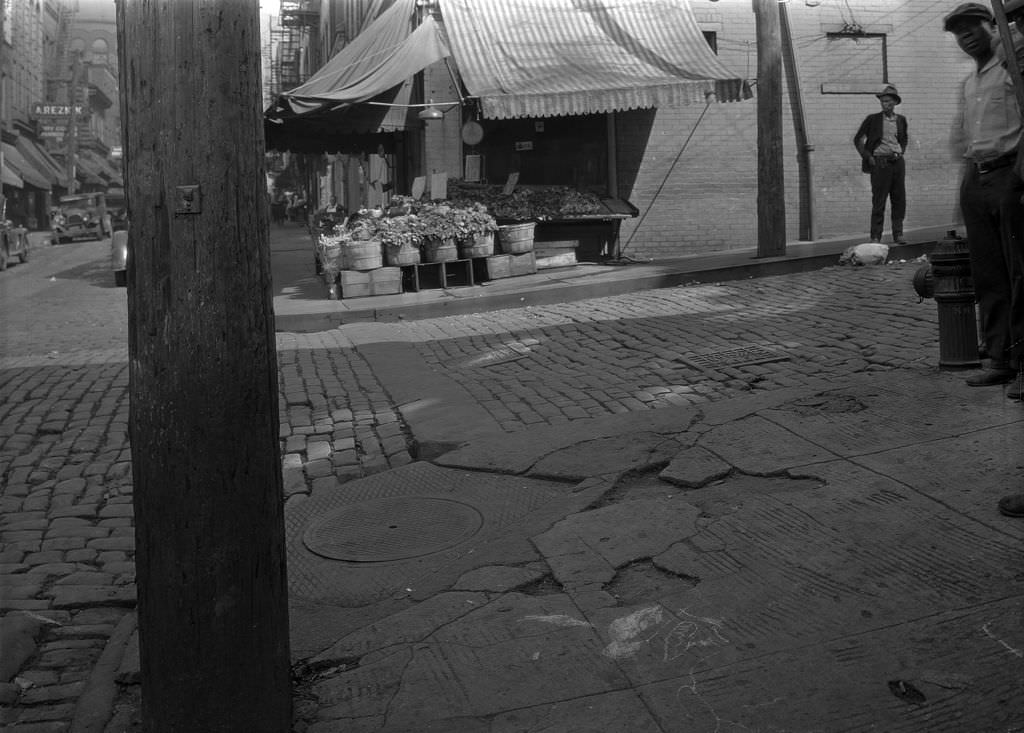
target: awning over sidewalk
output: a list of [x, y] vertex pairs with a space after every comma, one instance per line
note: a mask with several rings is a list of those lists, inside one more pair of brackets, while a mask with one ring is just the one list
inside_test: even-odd
[[336, 152], [356, 147], [356, 136], [402, 130], [416, 122], [410, 78], [432, 64], [452, 55], [470, 96], [480, 98], [483, 116], [491, 119], [585, 114], [705, 102], [712, 93], [717, 101], [736, 101], [751, 97], [748, 82], [727, 70], [709, 48], [687, 2], [680, 0], [503, 0], [497, 3], [474, 0], [440, 0], [440, 24], [430, 14], [413, 30], [417, 0], [398, 0], [304, 84], [284, 94], [265, 114], [266, 147], [281, 150]]
[[89, 178], [82, 181], [93, 185], [109, 185], [118, 186], [122, 185], [119, 173], [111, 168], [104, 160], [89, 150], [78, 150], [76, 157], [78, 176], [81, 180], [83, 173]]
[[24, 183], [20, 177], [8, 165], [5, 160], [2, 167], [2, 185], [10, 186], [16, 188], [23, 188]]
[[470, 95], [480, 99], [485, 118], [541, 117], [584, 114], [705, 102], [710, 92], [719, 101], [737, 101], [751, 97], [749, 85], [723, 66], [706, 42], [688, 3], [677, 0], [507, 0], [485, 3], [474, 0], [441, 0], [441, 14], [460, 73]]
[[450, 53], [434, 20], [429, 16], [415, 28], [416, 0], [398, 0], [302, 85], [282, 95], [265, 114], [267, 148], [302, 150], [312, 143], [325, 142], [327, 151], [340, 151], [358, 141], [346, 138], [352, 135], [372, 135], [403, 130], [416, 121], [415, 110], [408, 106], [414, 102], [412, 77], [427, 66], [443, 59]]
[[9, 166], [27, 185], [44, 190], [50, 190], [51, 184], [47, 175], [37, 170], [32, 164], [28, 162], [14, 146], [8, 143], [2, 143], [5, 162], [5, 166]]
[[46, 176], [51, 185], [67, 188], [67, 177], [60, 164], [33, 140], [21, 135], [15, 142], [15, 146], [25, 159], [33, 164], [38, 171]]
[[105, 185], [106, 181], [101, 175], [94, 162], [84, 156], [79, 152], [76, 156], [75, 175], [76, 179], [82, 184], [96, 186]]

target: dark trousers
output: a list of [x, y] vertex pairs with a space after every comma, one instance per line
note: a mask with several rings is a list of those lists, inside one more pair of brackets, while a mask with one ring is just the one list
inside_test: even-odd
[[980, 319], [981, 341], [993, 362], [1020, 366], [1024, 352], [1024, 240], [1024, 208], [1020, 202], [1024, 184], [1011, 165], [982, 174], [971, 168], [962, 181], [960, 200], [968, 241], [973, 281]]
[[870, 176], [872, 195], [872, 208], [870, 224], [870, 235], [873, 240], [881, 240], [884, 224], [885, 208], [888, 199], [891, 205], [892, 232], [894, 239], [902, 234], [902, 223], [905, 217], [906, 207], [905, 174], [905, 162], [902, 156], [894, 160], [876, 158]]

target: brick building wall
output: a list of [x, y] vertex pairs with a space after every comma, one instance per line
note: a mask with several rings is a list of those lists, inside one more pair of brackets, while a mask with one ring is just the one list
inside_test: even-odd
[[[951, 127], [956, 116], [959, 83], [973, 66], [942, 27], [942, 18], [956, 4], [922, 0], [850, 0], [842, 3], [824, 2], [813, 7], [797, 1], [788, 5], [811, 152], [815, 239], [867, 233], [871, 188], [851, 140], [863, 117], [880, 109], [874, 94], [888, 81], [898, 87], [904, 102], [896, 110], [909, 119], [907, 227], [943, 225], [957, 221], [957, 192], [960, 167], [949, 146]], [[617, 139], [620, 194], [638, 206], [642, 216], [624, 223], [621, 240], [626, 255], [659, 258], [756, 246], [757, 155], [756, 100], [740, 102], [624, 112], [617, 115]], [[713, 34], [721, 61], [731, 70], [753, 80], [757, 74], [755, 19], [747, 0], [691, 0], [702, 29]], [[787, 83], [784, 93], [783, 114], [787, 239], [797, 240], [799, 216], [798, 175], [794, 128]]]

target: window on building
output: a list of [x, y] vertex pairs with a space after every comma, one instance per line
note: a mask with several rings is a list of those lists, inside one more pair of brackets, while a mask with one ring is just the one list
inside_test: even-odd
[[826, 33], [827, 59], [826, 80], [821, 90], [826, 93], [858, 93], [877, 89], [880, 85], [888, 82], [887, 36], [883, 33], [851, 32]]
[[709, 46], [717, 56], [718, 51], [717, 46], [717, 31], [702, 31], [704, 37]]
[[101, 65], [109, 65], [109, 47], [107, 41], [103, 39], [97, 39], [92, 42], [90, 50], [91, 52], [91, 63]]

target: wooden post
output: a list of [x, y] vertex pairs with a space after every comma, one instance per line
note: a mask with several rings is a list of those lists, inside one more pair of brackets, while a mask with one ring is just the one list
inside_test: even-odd
[[778, 6], [779, 11], [784, 64], [796, 138], [799, 198], [798, 238], [803, 241], [814, 241], [816, 233], [813, 176], [811, 157], [814, 147], [809, 141], [799, 71], [787, 7], [788, 3], [780, 2]]
[[291, 692], [276, 356], [272, 307], [260, 83], [259, 5], [249, 0], [118, 0], [117, 15], [122, 125], [131, 244], [128, 266], [130, 433], [133, 470], [143, 729], [147, 733], [189, 731], [279, 733], [291, 730]]
[[758, 231], [757, 257], [784, 256], [786, 248], [785, 178], [782, 150], [782, 59], [778, 0], [753, 0], [756, 25], [757, 57], [758, 62], [757, 93], [758, 186], [757, 207]]

